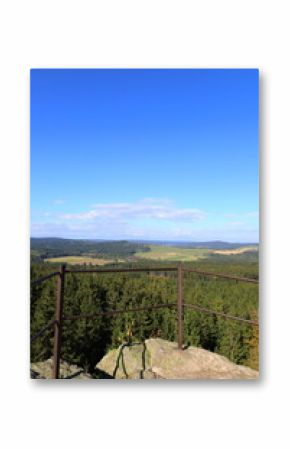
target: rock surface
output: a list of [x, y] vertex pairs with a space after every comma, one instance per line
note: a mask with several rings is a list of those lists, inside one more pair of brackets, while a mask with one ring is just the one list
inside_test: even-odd
[[[61, 361], [60, 366], [60, 379], [77, 379], [82, 380], [91, 379], [90, 375], [84, 372], [84, 370], [76, 365], [70, 365], [66, 362]], [[31, 378], [36, 379], [51, 379], [52, 375], [52, 359], [48, 359], [48, 360], [40, 362], [32, 363], [30, 371], [31, 373]]]
[[233, 363], [225, 357], [197, 347], [189, 347], [183, 350], [178, 350], [176, 343], [160, 339], [148, 339], [142, 344], [122, 345], [117, 349], [109, 351], [97, 365], [96, 367], [116, 379], [154, 379], [158, 378], [165, 379], [258, 379], [259, 373], [245, 366], [237, 365]]

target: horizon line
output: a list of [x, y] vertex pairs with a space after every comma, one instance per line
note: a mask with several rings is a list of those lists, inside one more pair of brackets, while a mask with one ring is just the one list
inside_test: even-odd
[[247, 243], [252, 244], [259, 245], [259, 241], [252, 242], [250, 241], [242, 241], [222, 240], [218, 239], [208, 240], [181, 240], [175, 239], [177, 240], [165, 239], [143, 238], [93, 238], [71, 237], [45, 236], [32, 236], [31, 234], [30, 238], [41, 239], [51, 239], [74, 240], [84, 240], [93, 241], [97, 240], [108, 241], [142, 241], [169, 242], [176, 243], [174, 242], [183, 243], [215, 243], [219, 242], [226, 243], [240, 243], [245, 244]]

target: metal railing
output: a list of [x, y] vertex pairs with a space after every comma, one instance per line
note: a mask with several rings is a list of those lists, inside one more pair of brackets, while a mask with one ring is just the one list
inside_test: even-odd
[[[31, 342], [33, 342], [41, 336], [49, 329], [53, 326], [54, 328], [52, 375], [53, 379], [59, 379], [62, 329], [63, 321], [73, 321], [79, 319], [93, 319], [97, 317], [108, 316], [118, 314], [160, 309], [163, 308], [176, 308], [177, 330], [177, 339], [178, 349], [182, 351], [184, 339], [184, 308], [193, 309], [200, 312], [223, 317], [224, 318], [241, 322], [254, 326], [259, 326], [258, 321], [246, 319], [230, 315], [217, 311], [205, 308], [199, 305], [188, 304], [184, 302], [183, 289], [183, 277], [184, 273], [193, 273], [204, 276], [228, 279], [242, 282], [259, 284], [259, 280], [203, 271], [183, 267], [182, 263], [178, 263], [177, 267], [160, 267], [138, 268], [87, 269], [83, 270], [77, 269], [73, 270], [67, 269], [65, 264], [60, 266], [60, 270], [39, 278], [31, 283], [31, 287], [38, 285], [47, 280], [57, 276], [56, 298], [55, 309], [55, 318], [49, 322], [33, 336], [31, 336]], [[129, 309], [123, 309], [92, 314], [85, 314], [69, 316], [63, 315], [65, 284], [65, 279], [67, 274], [77, 273], [80, 274], [96, 273], [100, 274], [109, 273], [129, 273], [132, 272], [177, 272], [177, 292], [176, 303], [158, 304], [145, 307], [140, 307]]]

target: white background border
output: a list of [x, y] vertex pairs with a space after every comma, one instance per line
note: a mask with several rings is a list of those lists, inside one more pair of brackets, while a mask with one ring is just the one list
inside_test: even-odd
[[[8, 1], [0, 3], [1, 73], [0, 95], [1, 131], [1, 251], [1, 381], [2, 429], [0, 439], [4, 448], [29, 446], [78, 448], [82, 446], [105, 447], [196, 447], [241, 448], [262, 446], [289, 447], [288, 421], [289, 383], [289, 276], [288, 262], [289, 254], [289, 203], [287, 190], [289, 175], [289, 40], [289, 18], [286, 1], [182, 1], [72, 1]], [[261, 84], [261, 266], [262, 374], [260, 382], [170, 382], [142, 383], [96, 382], [92, 384], [71, 382], [43, 383], [29, 380], [28, 364], [29, 352], [28, 292], [29, 264], [29, 70], [33, 67], [200, 67], [260, 68]]]

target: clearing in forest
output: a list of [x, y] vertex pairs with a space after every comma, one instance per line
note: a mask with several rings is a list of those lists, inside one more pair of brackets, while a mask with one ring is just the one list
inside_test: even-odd
[[117, 261], [117, 262], [121, 262], [121, 260], [120, 259], [116, 260], [111, 259], [97, 258], [81, 256], [63, 256], [65, 257], [60, 257], [45, 259], [45, 262], [55, 263], [59, 263], [60, 264], [65, 263], [73, 265], [77, 265], [88, 264], [97, 265], [104, 266], [102, 265], [113, 263]]
[[247, 247], [244, 247], [233, 249], [217, 250], [213, 251], [214, 254], [229, 255], [241, 254], [247, 252], [258, 251], [258, 247], [256, 246], [251, 246]]
[[136, 257], [142, 259], [156, 260], [177, 261], [193, 261], [204, 258], [208, 257], [209, 254], [212, 253], [212, 250], [204, 249], [190, 248], [186, 248], [170, 246], [154, 245], [150, 245], [150, 252], [139, 252], [135, 254]]

